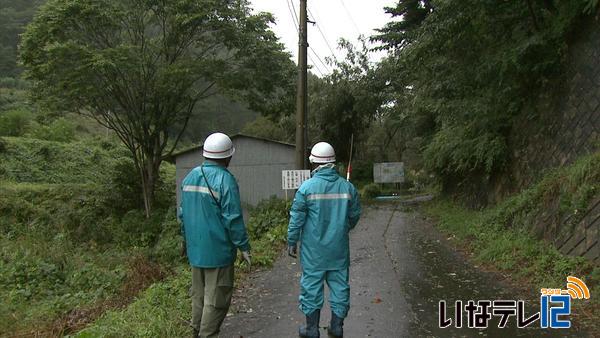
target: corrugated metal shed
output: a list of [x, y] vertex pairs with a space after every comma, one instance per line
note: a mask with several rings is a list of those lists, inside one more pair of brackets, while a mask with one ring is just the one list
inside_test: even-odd
[[[231, 137], [233, 143], [236, 150], [228, 169], [236, 177], [239, 186], [242, 203], [255, 206], [263, 199], [267, 199], [274, 195], [281, 198], [285, 197], [285, 191], [282, 190], [281, 177], [281, 171], [295, 169], [295, 145], [239, 134]], [[180, 202], [180, 184], [187, 174], [194, 168], [202, 163], [204, 159], [202, 155], [202, 146], [200, 145], [171, 155], [176, 165], [177, 195], [177, 206]]]

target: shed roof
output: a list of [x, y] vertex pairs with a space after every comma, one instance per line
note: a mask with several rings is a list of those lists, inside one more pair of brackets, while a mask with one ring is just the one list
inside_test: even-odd
[[[239, 133], [231, 136], [231, 140], [242, 137], [247, 138], [279, 144], [290, 147], [295, 148], [295, 145], [288, 143], [259, 137], [246, 135]], [[200, 144], [196, 145], [190, 147], [176, 152], [172, 154], [166, 158], [167, 161], [172, 162], [179, 156], [193, 151], [201, 149], [203, 145], [201, 142]]]

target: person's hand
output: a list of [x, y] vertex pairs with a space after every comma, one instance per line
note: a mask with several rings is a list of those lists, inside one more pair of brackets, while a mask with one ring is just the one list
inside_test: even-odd
[[184, 239], [181, 244], [181, 249], [180, 253], [181, 257], [186, 257], [187, 255], [187, 249], [186, 242]]
[[242, 254], [243, 259], [247, 262], [248, 266], [251, 266], [251, 255], [249, 251], [243, 251]]
[[288, 248], [288, 255], [294, 258], [297, 258], [297, 245], [295, 244], [293, 245], [289, 245]]

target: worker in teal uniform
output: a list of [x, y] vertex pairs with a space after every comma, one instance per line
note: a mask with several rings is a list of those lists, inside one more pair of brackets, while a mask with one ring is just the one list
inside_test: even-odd
[[334, 166], [336, 160], [333, 147], [325, 142], [320, 142], [313, 146], [309, 159], [312, 165], [312, 177], [300, 186], [295, 196], [290, 213], [290, 219], [288, 227], [288, 253], [295, 258], [297, 251], [298, 241], [301, 241], [301, 261], [302, 269], [300, 301], [300, 310], [306, 315], [306, 325], [300, 326], [299, 333], [301, 337], [319, 337], [319, 327], [320, 313], [323, 303], [323, 283], [326, 282], [330, 291], [329, 301], [332, 311], [328, 334], [337, 337], [343, 337], [343, 322], [350, 308], [349, 267], [349, 231], [355, 227], [360, 218], [361, 210], [358, 193], [354, 186], [338, 174]]
[[194, 331], [194, 337], [217, 337], [222, 323], [228, 312], [233, 291], [234, 271], [234, 263], [239, 249], [248, 265], [251, 261], [249, 240], [243, 218], [238, 185], [234, 177], [227, 169], [235, 149], [231, 140], [227, 135], [220, 133], [213, 133], [205, 141], [203, 147], [204, 162], [189, 173], [181, 183], [181, 204], [179, 212], [184, 240], [182, 250], [187, 256], [192, 269], [192, 320], [191, 325]]

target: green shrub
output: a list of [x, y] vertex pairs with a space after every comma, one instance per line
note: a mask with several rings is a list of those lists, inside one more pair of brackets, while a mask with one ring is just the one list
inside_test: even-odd
[[28, 99], [29, 92], [24, 90], [12, 88], [5, 88], [0, 85], [0, 114], [12, 110], [16, 110], [35, 111], [35, 106], [34, 108]]
[[252, 241], [252, 245], [253, 265], [257, 266], [270, 267], [276, 260], [280, 253], [280, 249], [287, 241], [287, 219], [285, 222], [281, 222], [278, 224], [274, 224], [267, 232], [263, 233], [261, 237]]
[[176, 208], [171, 208], [165, 215], [164, 219], [161, 225], [162, 229], [158, 239], [152, 251], [152, 258], [163, 264], [171, 265], [177, 262], [181, 262], [184, 260], [180, 255], [182, 239], [180, 223], [176, 219]]
[[113, 242], [124, 247], [129, 247], [133, 246], [140, 247], [151, 247], [156, 243], [162, 230], [162, 223], [164, 220], [164, 211], [160, 210], [154, 210], [154, 211], [149, 219], [146, 218], [143, 210], [137, 209], [128, 211], [121, 219], [118, 223], [114, 224], [110, 232], [113, 234]]
[[64, 143], [25, 138], [4, 137], [6, 144], [4, 152], [0, 152], [0, 166], [2, 175], [0, 179], [14, 182], [66, 184], [102, 184], [108, 181], [113, 172], [113, 168], [117, 162], [129, 155], [120, 147], [108, 151], [88, 142], [80, 142]]
[[376, 197], [380, 195], [381, 193], [381, 189], [379, 185], [380, 184], [372, 183], [363, 187], [361, 191], [360, 192], [361, 197], [367, 199], [371, 199]]
[[106, 195], [105, 194], [106, 202], [112, 205], [116, 214], [122, 215], [130, 210], [143, 208], [142, 190], [140, 182], [140, 178], [139, 171], [135, 168], [133, 160], [129, 158], [124, 157], [118, 159], [113, 163], [108, 180], [105, 187]]
[[265, 200], [259, 203], [256, 208], [251, 211], [249, 220], [248, 220], [247, 224], [249, 235], [251, 239], [257, 239], [263, 236], [264, 234], [282, 224], [287, 224], [288, 220], [290, 203], [280, 199], [272, 198], [271, 199]]
[[39, 139], [43, 140], [61, 142], [70, 142], [74, 140], [75, 136], [75, 125], [67, 119], [61, 117], [53, 121], [48, 125], [44, 125], [40, 124], [36, 125], [29, 134], [30, 137]]
[[0, 115], [0, 136], [21, 136], [25, 134], [29, 129], [32, 123], [33, 119], [31, 112], [21, 109], [16, 109], [14, 110], [10, 110]]
[[0, 313], [0, 332], [10, 335], [25, 328], [38, 330], [73, 309], [116, 294], [126, 275], [126, 262], [128, 254], [110, 249], [97, 250], [92, 246], [81, 247], [75, 246], [65, 237], [59, 233], [51, 237], [42, 237], [35, 233], [11, 239], [0, 237], [0, 298], [4, 301]]
[[[112, 205], [114, 210], [117, 215], [122, 215], [131, 210], [143, 209], [143, 203], [141, 182], [139, 172], [135, 167], [133, 160], [124, 156], [114, 161], [113, 167], [109, 170], [110, 176], [105, 186], [105, 199], [108, 204]], [[155, 191], [155, 209], [167, 209], [172, 208], [175, 204], [175, 166], [165, 162], [161, 165], [160, 174]]]
[[21, 90], [26, 89], [29, 87], [29, 83], [25, 80], [19, 78], [7, 77], [1, 77], [0, 80], [0, 87], [5, 88], [15, 89], [19, 89]]
[[176, 169], [175, 165], [167, 162], [162, 162], [160, 169], [160, 174], [159, 179], [156, 186], [155, 195], [155, 207], [162, 209], [169, 209], [176, 205], [176, 197], [175, 193], [176, 189]]
[[116, 212], [113, 205], [104, 199], [105, 193], [102, 186], [92, 185], [39, 185], [7, 184], [0, 189], [0, 233], [9, 236], [30, 236], [31, 232], [41, 236], [52, 237], [58, 233], [64, 233], [74, 243], [80, 244], [87, 243], [94, 243], [98, 245], [111, 245], [147, 247], [153, 246], [162, 230], [161, 224], [164, 218], [164, 210], [156, 209], [151, 218], [146, 219], [142, 210], [138, 209], [131, 210], [122, 215]]

